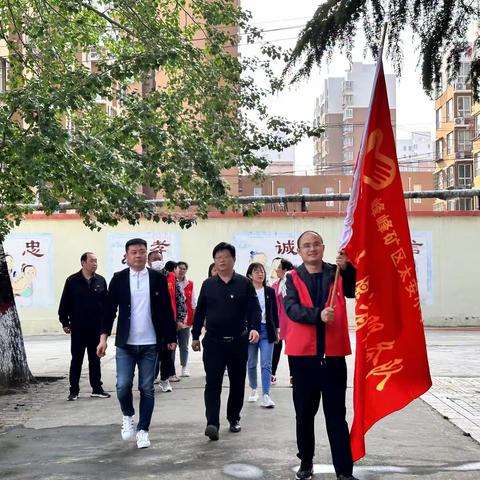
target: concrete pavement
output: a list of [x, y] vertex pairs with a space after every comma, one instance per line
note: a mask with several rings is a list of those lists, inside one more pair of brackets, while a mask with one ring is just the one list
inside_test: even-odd
[[[174, 385], [174, 392], [165, 394], [158, 392], [151, 430], [152, 447], [139, 451], [134, 444], [121, 442], [119, 434], [121, 415], [114, 393], [115, 373], [113, 342], [111, 338], [107, 357], [102, 362], [104, 388], [112, 393], [112, 399], [91, 399], [86, 369], [82, 375], [81, 396], [77, 402], [66, 402], [68, 383], [66, 379], [33, 387], [29, 392], [0, 398], [0, 478], [12, 480], [127, 479], [214, 479], [243, 478], [290, 479], [297, 465], [294, 416], [285, 357], [281, 361], [278, 385], [273, 387], [271, 394], [277, 405], [274, 410], [264, 410], [257, 404], [245, 404], [242, 416], [242, 433], [229, 434], [226, 420], [220, 428], [220, 442], [211, 442], [202, 434], [205, 426], [203, 399], [204, 377], [200, 354], [192, 353], [190, 359], [191, 376]], [[458, 479], [480, 479], [480, 448], [477, 428], [480, 417], [480, 365], [477, 352], [480, 341], [480, 331], [440, 331], [428, 330], [427, 337], [434, 387], [426, 396], [376, 424], [367, 435], [367, 456], [355, 465], [354, 473], [361, 479], [407, 478]], [[68, 337], [64, 336], [27, 337], [26, 346], [30, 367], [36, 376], [63, 376], [68, 372], [69, 358]], [[322, 416], [318, 414], [317, 426], [317, 453], [315, 459], [316, 478], [335, 479]], [[352, 381], [350, 377], [347, 405], [351, 407]], [[223, 388], [222, 413], [225, 409], [227, 388]], [[350, 375], [353, 370], [350, 356]]]

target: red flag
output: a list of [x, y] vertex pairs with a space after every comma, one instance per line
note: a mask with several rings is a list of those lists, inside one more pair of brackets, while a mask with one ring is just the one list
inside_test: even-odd
[[356, 331], [356, 350], [354, 384], [354, 417], [351, 432], [351, 444], [354, 462], [365, 455], [365, 434], [373, 424], [385, 416], [402, 408], [429, 389], [431, 384], [413, 253], [396, 152], [382, 62], [380, 53], [373, 90], [368, 119], [365, 127], [361, 149], [356, 164], [351, 197], [349, 202], [341, 246], [357, 269], [355, 317]]

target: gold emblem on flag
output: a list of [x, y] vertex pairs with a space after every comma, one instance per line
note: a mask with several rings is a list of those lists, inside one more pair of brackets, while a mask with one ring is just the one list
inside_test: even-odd
[[371, 176], [365, 174], [363, 178], [364, 182], [366, 183], [376, 190], [381, 190], [389, 186], [395, 178], [396, 170], [394, 160], [380, 152], [383, 141], [383, 133], [381, 129], [376, 129], [368, 137], [366, 154], [368, 155], [374, 149], [374, 160], [373, 171], [369, 172]]

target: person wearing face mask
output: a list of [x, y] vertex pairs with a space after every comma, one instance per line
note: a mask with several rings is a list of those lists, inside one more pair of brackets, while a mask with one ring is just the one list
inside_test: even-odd
[[[187, 313], [184, 295], [173, 271], [171, 267], [176, 262], [164, 262], [162, 252], [155, 250], [148, 253], [148, 263], [151, 268], [166, 276], [171, 305], [177, 326], [177, 330], [180, 328], [184, 321]], [[174, 360], [174, 353], [163, 346], [159, 354], [159, 360], [156, 367], [155, 378], [157, 379], [160, 373], [160, 379], [154, 381], [159, 383], [160, 390], [165, 393], [173, 391], [170, 381], [177, 382], [180, 380], [176, 374]]]

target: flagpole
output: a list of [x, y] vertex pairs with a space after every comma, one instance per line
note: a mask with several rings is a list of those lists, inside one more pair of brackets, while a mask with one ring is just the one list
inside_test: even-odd
[[[375, 85], [379, 70], [379, 66], [381, 62], [383, 54], [384, 45], [388, 26], [388, 22], [385, 22], [383, 26], [381, 37], [380, 46], [378, 53], [377, 60], [377, 66], [374, 79], [374, 85]], [[337, 265], [331, 299], [330, 304], [330, 308], [335, 308], [336, 295], [337, 291], [338, 281], [340, 273], [340, 267]], [[362, 135], [362, 140], [360, 148], [360, 153], [362, 153], [364, 147], [365, 141], [365, 135]], [[364, 128], [364, 133], [366, 132], [368, 125], [367, 123]], [[339, 253], [343, 250], [343, 244]], [[370, 114], [369, 112], [367, 119], [369, 118]], [[373, 89], [372, 91], [372, 99], [373, 97]], [[371, 101], [370, 103], [370, 109], [371, 107]]]

